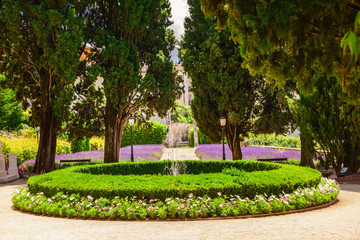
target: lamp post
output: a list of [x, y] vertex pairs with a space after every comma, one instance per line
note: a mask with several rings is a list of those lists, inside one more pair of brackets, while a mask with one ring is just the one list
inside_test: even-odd
[[222, 128], [222, 137], [223, 153], [223, 160], [227, 159], [225, 158], [225, 154], [224, 139], [224, 131], [226, 124], [226, 119], [223, 115], [221, 118], [220, 116], [220, 124]]
[[131, 162], [134, 162], [133, 149], [133, 127], [135, 120], [136, 119], [132, 116], [130, 116], [129, 119], [129, 124], [131, 127]]

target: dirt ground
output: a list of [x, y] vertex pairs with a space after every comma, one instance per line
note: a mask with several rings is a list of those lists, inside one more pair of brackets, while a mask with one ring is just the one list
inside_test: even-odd
[[260, 218], [217, 220], [181, 221], [109, 221], [66, 219], [33, 215], [19, 212], [13, 209], [10, 198], [12, 193], [18, 187], [25, 185], [26, 180], [20, 180], [7, 184], [0, 184], [0, 239], [12, 240], [17, 239], [87, 239], [189, 239], [290, 239], [347, 239], [360, 240], [360, 184], [342, 184], [338, 203], [327, 208], [301, 213]]

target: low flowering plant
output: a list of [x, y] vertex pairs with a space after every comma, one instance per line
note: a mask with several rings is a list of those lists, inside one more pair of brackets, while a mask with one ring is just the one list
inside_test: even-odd
[[336, 182], [326, 178], [322, 178], [320, 184], [315, 188], [300, 188], [289, 194], [284, 194], [276, 196], [258, 195], [253, 199], [246, 198], [236, 195], [226, 195], [219, 193], [218, 197], [212, 198], [205, 196], [195, 196], [192, 194], [185, 198], [168, 198], [163, 201], [156, 199], [145, 199], [142, 197], [133, 196], [124, 198], [116, 197], [111, 199], [103, 198], [95, 199], [89, 195], [85, 197], [75, 194], [68, 195], [62, 192], [59, 192], [53, 196], [46, 196], [41, 192], [34, 194], [30, 193], [28, 188], [20, 188], [13, 194], [12, 199], [15, 208], [26, 211], [44, 215], [63, 217], [107, 219], [174, 219], [218, 217], [225, 217], [249, 215], [262, 214], [287, 211], [297, 209], [302, 209], [327, 203], [336, 199], [341, 189]]
[[[21, 178], [24, 174], [25, 170], [23, 166], [21, 164], [18, 168], [18, 173]], [[5, 171], [7, 171], [8, 173], [9, 167], [9, 160], [7, 159], [5, 159]]]
[[[145, 160], [156, 161], [160, 160], [163, 152], [163, 145], [157, 144], [151, 145], [133, 145], [134, 161], [140, 161]], [[93, 163], [99, 163], [103, 162], [104, 156], [104, 150], [86, 151], [74, 153], [69, 153], [57, 155], [55, 157], [55, 162], [59, 165], [60, 160], [64, 160], [68, 159], [72, 160], [81, 159], [89, 159]], [[25, 161], [19, 165], [19, 175], [22, 170], [22, 174], [31, 172], [35, 164], [35, 159], [31, 159]], [[121, 161], [130, 161], [131, 155], [131, 146], [127, 146], [120, 149], [120, 157]]]
[[[243, 157], [243, 160], [255, 159], [260, 158], [283, 158], [285, 157], [289, 159], [296, 159], [296, 160], [300, 159], [301, 154], [299, 152], [291, 150], [281, 151], [274, 149], [270, 148], [256, 147], [242, 147], [241, 149]], [[197, 156], [202, 160], [217, 160], [222, 159], [222, 144], [200, 144], [196, 151]], [[232, 159], [232, 153], [227, 144], [225, 150], [226, 159]]]

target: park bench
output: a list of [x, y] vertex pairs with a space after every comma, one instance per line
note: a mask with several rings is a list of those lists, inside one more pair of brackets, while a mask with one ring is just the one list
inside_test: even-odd
[[283, 158], [258, 158], [257, 161], [269, 162], [282, 163], [286, 163], [287, 160], [289, 160], [285, 157], [281, 157]]
[[64, 163], [81, 163], [88, 162], [86, 163], [90, 164], [90, 159], [71, 159], [67, 160], [60, 160], [59, 165], [59, 169], [61, 169], [61, 164]]

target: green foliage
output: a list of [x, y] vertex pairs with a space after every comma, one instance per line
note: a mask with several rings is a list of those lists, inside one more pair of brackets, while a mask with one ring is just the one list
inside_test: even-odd
[[278, 212], [305, 208], [319, 205], [330, 202], [336, 199], [341, 188], [332, 180], [322, 178], [319, 185], [312, 189], [304, 188], [300, 188], [284, 196], [268, 196], [261, 193], [253, 199], [243, 198], [237, 195], [223, 195], [219, 192], [217, 198], [211, 198], [208, 196], [195, 196], [192, 194], [183, 198], [168, 198], [164, 201], [157, 199], [140, 199], [136, 196], [121, 198], [117, 197], [113, 198], [105, 198], [95, 199], [91, 196], [81, 196], [77, 194], [68, 195], [60, 192], [50, 198], [41, 193], [32, 194], [27, 188], [18, 189], [13, 195], [12, 200], [15, 208], [25, 211], [46, 215], [64, 217], [111, 219], [155, 219], [178, 218], [182, 219], [187, 218], [194, 219], [194, 218], [221, 217], [236, 216]]
[[272, 134], [256, 134], [258, 135], [251, 134], [248, 141], [248, 145], [269, 146], [281, 147], [294, 148], [301, 148], [300, 138], [298, 137], [291, 137], [278, 135]]
[[91, 150], [99, 150], [104, 149], [104, 145], [105, 139], [102, 137], [92, 137], [90, 140], [90, 146]]
[[[35, 159], [37, 155], [38, 143], [36, 137], [15, 137], [9, 138], [0, 136], [0, 141], [2, 141], [2, 150], [3, 154], [7, 156], [8, 153], [16, 153], [17, 155], [17, 163], [18, 165], [27, 160], [31, 159]], [[57, 144], [56, 154], [60, 154], [71, 153], [71, 147], [70, 143], [63, 140], [58, 139]]]
[[230, 39], [230, 31], [217, 32], [215, 18], [206, 18], [201, 11], [200, 0], [189, 0], [188, 4], [190, 8], [190, 17], [185, 19], [185, 33], [181, 45], [181, 58], [185, 70], [192, 80], [192, 86], [194, 94], [194, 98], [191, 103], [193, 115], [201, 132], [214, 142], [221, 141], [222, 131], [219, 122], [220, 116], [225, 116], [227, 120], [225, 134], [229, 146], [234, 160], [242, 159], [240, 144], [251, 132], [281, 133], [287, 130], [289, 121], [291, 117], [283, 95], [270, 87], [262, 76], [258, 75], [252, 76], [246, 68], [241, 56], [241, 49]]
[[33, 194], [27, 189], [21, 189], [16, 192], [12, 198], [15, 207], [22, 210], [51, 216], [70, 217], [124, 219], [143, 219], [148, 218], [153, 219], [157, 218], [161, 219], [170, 218], [196, 218], [236, 216], [250, 214], [256, 214], [285, 211], [304, 208], [318, 205], [326, 203], [336, 199], [340, 189], [334, 181], [323, 179], [317, 187], [310, 190], [300, 188], [285, 196], [269, 196], [259, 195], [254, 199], [242, 199], [239, 195], [224, 196], [220, 193], [216, 198], [211, 198], [207, 196], [198, 196], [190, 195], [181, 199], [177, 198], [169, 198], [164, 201], [157, 199], [139, 199], [135, 196], [128, 198], [107, 198], [95, 199], [91, 196], [84, 197], [77, 194], [67, 195], [61, 192], [54, 195], [51, 199], [41, 193]]
[[0, 81], [1, 88], [10, 88], [15, 92], [16, 100], [21, 101], [24, 109], [31, 108], [29, 122], [35, 126], [40, 126], [41, 131], [37, 158], [35, 166], [36, 172], [48, 172], [54, 169], [56, 145], [56, 135], [59, 126], [70, 118], [70, 107], [74, 94], [74, 86], [80, 61], [80, 56], [83, 51], [84, 45], [83, 30], [85, 10], [85, 1], [58, 1], [48, 0], [32, 1], [2, 0], [0, 11], [0, 24], [3, 28], [0, 32], [0, 73], [7, 79]]
[[[10, 89], [0, 89], [0, 130], [6, 129], [7, 130], [18, 130], [21, 124], [26, 122], [26, 119], [24, 114], [21, 108], [20, 103], [15, 100], [15, 93]], [[0, 75], [0, 79], [4, 76]]]
[[[160, 123], [150, 121], [152, 122], [146, 123], [148, 124], [135, 125], [133, 128], [133, 144], [137, 145], [150, 144], [162, 144], [166, 137], [167, 132], [166, 131], [166, 126]], [[123, 134], [121, 144], [122, 147], [126, 146], [131, 145], [131, 127], [128, 125], [126, 125]]]
[[91, 150], [90, 143], [90, 139], [89, 139], [85, 137], [81, 140], [72, 140], [71, 143], [71, 152], [73, 153], [85, 151], [89, 151]]
[[[60, 192], [68, 194], [79, 194], [85, 197], [89, 195], [95, 198], [105, 197], [107, 198], [133, 196], [143, 196], [147, 199], [159, 199], [163, 200], [170, 197], [185, 197], [192, 193], [197, 196], [207, 195], [212, 198], [217, 197], [219, 192], [226, 195], [234, 194], [251, 198], [260, 193], [275, 194], [289, 193], [300, 187], [314, 187], [320, 182], [321, 174], [317, 171], [309, 168], [252, 161], [182, 161], [176, 162], [162, 161], [160, 162], [148, 162], [104, 164], [85, 166], [81, 166], [59, 170], [46, 174], [36, 176], [29, 179], [27, 184], [32, 193], [42, 192], [49, 197], [53, 196]], [[187, 174], [176, 175], [162, 175], [166, 169], [170, 168], [172, 164], [185, 164]], [[232, 168], [243, 169], [246, 173], [244, 178], [220, 173], [225, 168]]]
[[233, 176], [244, 177], [246, 174], [246, 172], [242, 170], [236, 168], [230, 167], [232, 168], [224, 168], [222, 171], [223, 174], [227, 174]]
[[[125, 125], [129, 116], [134, 115], [140, 120], [148, 119], [156, 113], [160, 116], [165, 116], [167, 110], [173, 107], [176, 98], [180, 96], [181, 92], [180, 82], [170, 58], [170, 53], [174, 47], [175, 39], [173, 32], [167, 28], [172, 24], [170, 20], [171, 12], [169, 0], [141, 0], [137, 1], [131, 0], [124, 0], [119, 5], [117, 1], [108, 1], [102, 2], [101, 7], [94, 7], [89, 12], [89, 17], [92, 21], [87, 21], [86, 30], [87, 37], [93, 46], [92, 53], [88, 54], [92, 64], [88, 73], [83, 75], [80, 92], [84, 99], [75, 106], [82, 116], [86, 114], [89, 106], [94, 106], [92, 113], [88, 119], [82, 120], [80, 115], [73, 121], [77, 128], [86, 129], [82, 134], [97, 135], [98, 130], [102, 131], [100, 117], [105, 124], [105, 162], [117, 162], [118, 150]], [[98, 76], [103, 77], [102, 89], [104, 98], [101, 98], [102, 93], [98, 93], [94, 86]], [[92, 95], [88, 89], [88, 81], [92, 82]], [[97, 129], [92, 129], [92, 122], [96, 122]], [[124, 135], [125, 146], [128, 137]], [[141, 108], [141, 114], [136, 113]], [[139, 71], [146, 71], [145, 75]]]
[[[198, 138], [199, 144], [209, 144], [213, 143], [208, 137], [201, 132], [200, 132], [198, 128]], [[191, 128], [189, 132], [190, 138], [190, 146], [194, 147], [194, 130], [192, 129]]]
[[324, 159], [320, 157], [321, 162], [327, 166], [332, 165], [337, 173], [338, 173], [343, 165], [350, 168], [350, 172], [356, 172], [360, 165], [360, 162], [357, 160], [360, 154], [359, 143], [360, 145], [360, 105], [348, 103], [346, 94], [342, 92], [342, 87], [334, 78], [324, 74], [318, 74], [314, 73], [310, 79], [313, 84], [315, 89], [312, 94], [305, 95], [301, 94], [299, 100], [295, 101], [291, 101], [291, 108], [297, 121], [298, 125], [305, 128], [309, 134], [311, 138], [317, 142], [322, 150], [326, 150]]
[[358, 60], [359, 53], [360, 49], [359, 44], [360, 46], [360, 40], [356, 33], [357, 33], [358, 29], [358, 26], [360, 22], [360, 11], [359, 11], [356, 16], [354, 26], [354, 30], [352, 31], [347, 32], [343, 38], [342, 39], [340, 45], [343, 49], [343, 54], [345, 57], [346, 53], [346, 50], [349, 49], [350, 51], [350, 55], [351, 57], [355, 57], [355, 62], [359, 61]]
[[[317, 1], [289, 0], [277, 0], [271, 1], [255, 0], [241, 1], [223, 0], [217, 1], [201, 0], [202, 8], [207, 15], [217, 15], [218, 27], [230, 29], [232, 39], [238, 43], [242, 49], [242, 56], [244, 60], [244, 65], [248, 66], [252, 74], [261, 73], [269, 79], [274, 79], [278, 85], [294, 80], [298, 83], [298, 87], [310, 94], [312, 87], [310, 77], [314, 70], [334, 76], [348, 94], [352, 97], [358, 99], [360, 95], [359, 72], [359, 62], [351, 61], [355, 56], [343, 51], [339, 44], [343, 36], [342, 48], [350, 47], [350, 51], [357, 57], [358, 49], [358, 30], [357, 24], [359, 20], [358, 9], [359, 1], [344, 1], [322, 0]], [[350, 34], [346, 34], [353, 30]]]
[[191, 109], [186, 107], [186, 106], [176, 103], [175, 106], [175, 116], [176, 122], [193, 123], [194, 120], [192, 114]]

